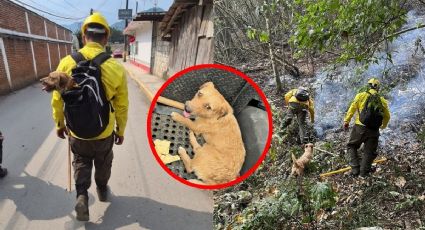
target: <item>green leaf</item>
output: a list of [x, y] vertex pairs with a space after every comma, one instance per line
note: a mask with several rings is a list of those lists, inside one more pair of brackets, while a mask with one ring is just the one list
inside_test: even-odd
[[269, 40], [269, 34], [266, 32], [262, 31], [259, 36], [260, 43], [261, 42], [268, 42]]

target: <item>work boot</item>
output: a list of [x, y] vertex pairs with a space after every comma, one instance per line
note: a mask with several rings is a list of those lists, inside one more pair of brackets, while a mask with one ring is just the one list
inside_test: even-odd
[[0, 178], [2, 178], [6, 176], [7, 174], [8, 173], [6, 168], [4, 168], [0, 167]]
[[360, 169], [360, 176], [364, 177], [368, 176], [371, 171], [372, 173], [372, 164], [376, 156], [371, 154], [364, 154], [361, 162]]
[[88, 221], [89, 219], [88, 199], [89, 198], [85, 195], [80, 195], [77, 197], [77, 201], [75, 207], [76, 215], [76, 219], [80, 221]]
[[108, 190], [107, 186], [103, 187], [97, 187], [96, 189], [99, 201], [104, 202], [108, 201], [107, 200], [107, 196]]
[[354, 177], [355, 177], [359, 176], [360, 172], [360, 166], [355, 166], [357, 167], [352, 167], [350, 175]]

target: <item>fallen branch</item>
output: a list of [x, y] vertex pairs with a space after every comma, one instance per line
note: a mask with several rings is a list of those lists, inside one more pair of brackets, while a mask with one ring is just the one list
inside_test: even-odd
[[326, 153], [330, 155], [335, 156], [335, 157], [338, 156], [338, 155], [328, 151], [315, 147], [314, 146], [314, 150], [316, 150], [320, 152]]
[[[351, 166], [347, 167], [337, 170], [321, 174], [320, 175], [321, 178], [331, 176], [331, 175], [343, 173], [347, 171], [351, 170]], [[388, 159], [384, 157], [384, 158], [377, 160], [375, 160], [372, 162], [376, 164], [384, 162]]]

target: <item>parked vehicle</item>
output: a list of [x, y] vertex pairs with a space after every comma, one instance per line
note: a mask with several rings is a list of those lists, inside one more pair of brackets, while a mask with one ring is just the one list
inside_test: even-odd
[[117, 49], [113, 51], [112, 56], [114, 58], [122, 58], [123, 56], [123, 51], [119, 49]]

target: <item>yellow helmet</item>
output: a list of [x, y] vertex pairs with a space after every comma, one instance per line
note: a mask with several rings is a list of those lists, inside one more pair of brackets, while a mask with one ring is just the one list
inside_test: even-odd
[[372, 79], [369, 79], [368, 83], [371, 87], [375, 89], [379, 88], [380, 84], [379, 80], [375, 78], [370, 78]]
[[81, 31], [83, 35], [84, 35], [87, 28], [89, 24], [94, 23], [100, 24], [101, 25], [106, 29], [107, 35], [108, 37], [110, 34], [110, 29], [108, 24], [104, 16], [98, 12], [94, 12], [93, 14], [87, 17], [81, 27]]

